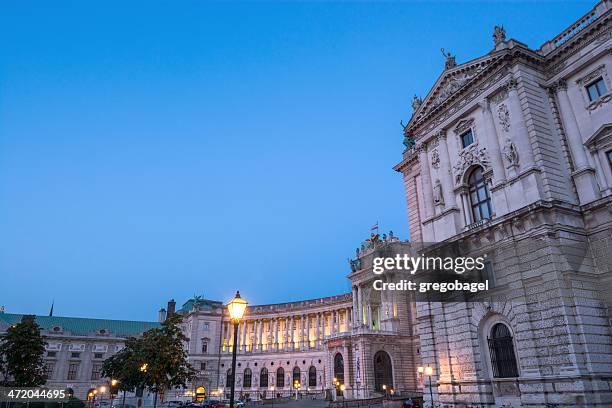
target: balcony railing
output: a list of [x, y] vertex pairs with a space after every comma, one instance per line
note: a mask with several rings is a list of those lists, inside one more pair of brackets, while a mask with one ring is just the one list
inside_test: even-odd
[[540, 54], [546, 54], [560, 47], [572, 39], [595, 21], [608, 10], [612, 7], [612, 0], [602, 0], [591, 10], [565, 30], [554, 38], [543, 44], [540, 48]]

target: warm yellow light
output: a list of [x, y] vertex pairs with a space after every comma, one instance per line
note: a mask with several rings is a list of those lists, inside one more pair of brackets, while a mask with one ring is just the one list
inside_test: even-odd
[[391, 389], [390, 392], [392, 394], [394, 394], [394, 389]]
[[387, 388], [387, 386], [383, 384], [382, 387], [383, 390], [386, 390]]
[[94, 395], [98, 393], [97, 392], [99, 391], [95, 390], [93, 392]]
[[424, 367], [422, 366], [418, 366], [417, 370], [418, 372], [418, 373], [422, 374], [424, 371]]
[[107, 392], [106, 391], [106, 387], [105, 386], [101, 386], [100, 388], [100, 392], [103, 393]]
[[112, 379], [111, 382], [112, 386], [116, 386], [118, 382], [118, 380], [114, 379]]
[[234, 322], [239, 322], [243, 318], [248, 302], [241, 297], [239, 291], [237, 291], [236, 295], [227, 305], [231, 320]]
[[433, 373], [433, 368], [428, 366], [428, 367], [425, 368], [425, 374], [429, 376], [431, 376]]
[[148, 364], [146, 363], [145, 363], [140, 367], [140, 371], [142, 372], [146, 372], [148, 368]]
[[341, 392], [342, 391], [345, 391], [346, 388], [344, 384], [343, 383], [340, 387]]

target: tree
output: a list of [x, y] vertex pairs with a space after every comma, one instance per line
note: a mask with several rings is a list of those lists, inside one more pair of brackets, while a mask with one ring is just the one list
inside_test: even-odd
[[20, 323], [9, 327], [5, 335], [0, 338], [0, 360], [2, 361], [3, 381], [3, 386], [21, 386], [30, 387], [43, 385], [46, 381], [43, 357], [46, 343], [40, 332], [40, 328], [32, 315], [24, 315]]
[[105, 360], [102, 369], [102, 376], [117, 380], [116, 386], [113, 386], [111, 381], [111, 392], [118, 390], [123, 392], [123, 399], [122, 406], [124, 405], [125, 397], [125, 393], [133, 391], [144, 386], [145, 380], [144, 372], [139, 369], [143, 363], [144, 359], [141, 355], [143, 348], [142, 344], [142, 339], [128, 338], [125, 343], [125, 347], [117, 353]]
[[157, 394], [167, 389], [180, 388], [185, 388], [188, 382], [194, 379], [196, 372], [187, 360], [187, 353], [184, 348], [184, 344], [188, 340], [179, 327], [183, 317], [175, 315], [165, 320], [159, 328], [152, 329], [144, 333], [141, 342], [142, 350], [138, 355], [147, 364], [144, 381], [147, 388], [155, 394], [154, 408], [157, 404]]
[[150, 329], [143, 334], [142, 338], [129, 338], [126, 342], [124, 348], [113, 356], [105, 360], [102, 372], [103, 376], [118, 380], [117, 388], [124, 391], [133, 391], [138, 388], [146, 388], [155, 394], [154, 408], [156, 407], [158, 393], [168, 389], [186, 387], [188, 382], [195, 377], [195, 371], [188, 362], [184, 344], [188, 339], [182, 332], [179, 325], [182, 320], [181, 316], [175, 315], [165, 320], [159, 328]]

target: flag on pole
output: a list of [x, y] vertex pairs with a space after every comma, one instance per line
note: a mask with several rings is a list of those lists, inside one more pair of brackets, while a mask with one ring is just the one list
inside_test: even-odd
[[379, 227], [378, 224], [378, 220], [377, 223], [373, 226], [371, 228], [371, 232], [376, 231], [378, 231]]

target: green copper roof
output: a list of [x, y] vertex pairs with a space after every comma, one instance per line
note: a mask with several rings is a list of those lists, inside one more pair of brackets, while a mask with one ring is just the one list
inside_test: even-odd
[[185, 311], [190, 311], [195, 309], [205, 311], [211, 311], [217, 308], [223, 308], [223, 302], [206, 299], [202, 299], [201, 297], [195, 297], [185, 302], [180, 310]]
[[[77, 335], [91, 335], [98, 334], [99, 330], [104, 329], [109, 335], [122, 336], [136, 336], [152, 328], [159, 327], [159, 323], [155, 322], [116, 320], [99, 319], [49, 316], [35, 316], [37, 322], [41, 329], [53, 332], [55, 327], [60, 327], [64, 333], [68, 332]], [[0, 313], [0, 330], [4, 325], [8, 326], [19, 323], [24, 315], [21, 314]]]

